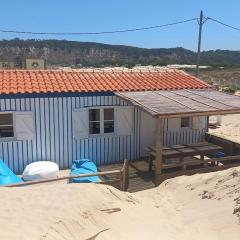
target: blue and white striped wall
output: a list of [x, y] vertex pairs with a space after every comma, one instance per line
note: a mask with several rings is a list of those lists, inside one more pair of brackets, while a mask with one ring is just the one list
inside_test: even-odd
[[139, 158], [139, 110], [134, 109], [133, 119], [134, 125], [133, 134], [128, 136], [111, 136], [90, 138], [84, 139], [74, 140], [73, 135], [72, 119], [73, 110], [79, 108], [99, 106], [123, 106], [128, 104], [110, 94], [105, 95], [87, 94], [83, 95], [79, 94], [74, 95], [62, 97], [60, 95], [55, 97], [49, 96], [40, 96], [16, 98], [7, 99], [9, 98], [0, 99], [0, 111], [32, 111], [34, 115], [35, 127], [35, 137], [31, 140], [22, 140], [6, 141], [2, 140], [0, 143], [0, 156], [12, 170], [17, 173], [21, 173], [27, 164], [36, 161], [48, 160], [53, 161], [59, 164], [60, 168], [70, 168], [74, 159], [87, 158], [91, 159], [98, 165], [121, 162], [126, 158], [131, 159], [135, 159]]
[[[141, 131], [141, 111], [135, 107], [133, 113], [133, 130], [131, 135], [125, 136], [119, 136], [115, 135], [98, 137], [91, 137], [84, 139], [75, 140], [73, 136], [73, 110], [81, 108], [107, 106], [127, 106], [128, 104], [112, 94], [78, 94], [33, 95], [12, 95], [11, 98], [0, 96], [0, 112], [10, 111], [17, 112], [32, 112], [34, 116], [35, 133], [33, 139], [29, 140], [18, 140], [10, 141], [0, 140], [0, 156], [9, 167], [16, 173], [22, 173], [26, 165], [33, 162], [46, 160], [56, 162], [59, 166], [62, 169], [71, 167], [73, 159], [87, 158], [99, 165], [123, 162], [125, 158], [133, 160], [139, 159], [141, 150], [141, 139], [140, 135]], [[191, 143], [201, 141], [206, 131], [205, 128], [198, 131], [192, 132], [188, 131], [180, 135], [175, 131], [168, 130], [168, 119], [165, 122], [165, 135], [164, 140], [165, 144]]]

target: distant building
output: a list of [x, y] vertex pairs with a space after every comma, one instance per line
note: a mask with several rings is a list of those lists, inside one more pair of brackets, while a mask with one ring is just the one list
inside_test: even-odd
[[46, 61], [43, 59], [29, 59], [23, 60], [19, 57], [17, 57], [12, 61], [0, 60], [0, 69], [27, 69], [31, 70], [33, 69], [37, 69], [41, 70], [46, 69]]
[[21, 69], [22, 67], [22, 62], [18, 61], [10, 61], [12, 62], [6, 61], [0, 61], [0, 69]]
[[46, 69], [46, 63], [44, 59], [26, 59], [25, 65], [25, 69]]
[[1, 61], [0, 64], [0, 69], [10, 69], [14, 68], [14, 62]]

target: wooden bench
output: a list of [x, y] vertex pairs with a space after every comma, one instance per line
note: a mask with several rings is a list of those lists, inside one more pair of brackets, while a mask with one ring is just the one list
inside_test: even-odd
[[[206, 162], [202, 160], [195, 157], [187, 157], [182, 160], [178, 160], [178, 162], [168, 163], [165, 162], [166, 160], [169, 161], [175, 161], [172, 159], [166, 159], [163, 164], [162, 165], [162, 169], [168, 169], [175, 168], [179, 168], [179, 167], [185, 170], [186, 170], [187, 166], [191, 166], [202, 165], [206, 163]], [[154, 165], [153, 163], [153, 159], [150, 159], [149, 162], [149, 171], [150, 171], [154, 170], [152, 169]]]
[[[222, 150], [222, 147], [206, 142], [199, 142], [201, 143], [191, 144], [184, 144], [168, 146], [163, 147], [163, 156], [162, 154], [163, 163], [162, 168], [164, 169], [165, 165], [163, 160], [169, 159], [173, 159], [178, 158], [179, 160], [179, 166], [182, 166], [183, 169], [186, 169], [187, 165], [192, 165], [196, 163], [197, 166], [199, 162], [207, 167], [206, 161], [204, 161], [204, 157], [208, 154], [213, 154], [217, 152]], [[151, 147], [148, 147], [144, 149], [148, 152], [149, 157], [148, 162], [149, 160], [149, 171], [153, 170], [152, 169], [153, 160], [155, 159], [156, 155], [156, 150], [155, 146]], [[196, 158], [195, 156], [197, 156], [200, 155], [200, 160]], [[172, 167], [167, 167], [170, 168]]]
[[[218, 158], [201, 159], [194, 157], [186, 157], [182, 160], [178, 160], [180, 161], [176, 163], [167, 163], [169, 164], [163, 163], [162, 168], [163, 169], [168, 169], [180, 167], [184, 170], [188, 169], [187, 168], [187, 166], [195, 166], [200, 165], [206, 167], [219, 165], [219, 163], [225, 163], [233, 161], [240, 161], [240, 155], [235, 155], [237, 156], [229, 156]], [[153, 158], [149, 159], [149, 171], [152, 171], [153, 163]], [[152, 153], [153, 157], [155, 153]]]

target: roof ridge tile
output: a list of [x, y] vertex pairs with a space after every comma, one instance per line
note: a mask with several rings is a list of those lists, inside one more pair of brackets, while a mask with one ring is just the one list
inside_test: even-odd
[[162, 70], [145, 70], [141, 69], [139, 70], [133, 69], [126, 71], [123, 69], [115, 71], [112, 69], [91, 69], [71, 70], [67, 71], [61, 70], [23, 70], [25, 69], [17, 70], [18, 69], [12, 70], [0, 70], [0, 94], [19, 93], [38, 93], [73, 92], [92, 92], [137, 91], [146, 91], [176, 89], [196, 89], [211, 88], [208, 84], [201, 80], [181, 70], [174, 70], [168, 69]]

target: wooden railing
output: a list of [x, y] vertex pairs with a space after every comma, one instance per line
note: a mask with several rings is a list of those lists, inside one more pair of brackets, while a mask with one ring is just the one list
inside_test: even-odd
[[[213, 165], [208, 167], [207, 168], [205, 164], [202, 164], [202, 166], [197, 168], [193, 168], [176, 171], [171, 172], [167, 172], [163, 174], [161, 174], [157, 180], [157, 185], [168, 179], [184, 175], [193, 175], [199, 173], [205, 173], [212, 172], [229, 169], [229, 168], [238, 167], [240, 166], [240, 155], [235, 155], [237, 156], [230, 156], [219, 158], [214, 158], [206, 160], [206, 162], [211, 163], [213, 163]], [[219, 163], [225, 163], [223, 164], [217, 164]]]
[[206, 141], [210, 142], [211, 143], [215, 144], [222, 147], [224, 150], [225, 154], [231, 156], [236, 155], [240, 155], [240, 143], [235, 142], [230, 140], [223, 137], [218, 136], [214, 134], [206, 133], [205, 136]]
[[123, 166], [120, 170], [115, 170], [99, 172], [96, 173], [82, 174], [71, 176], [67, 176], [55, 178], [46, 179], [40, 180], [36, 180], [32, 181], [22, 182], [14, 184], [3, 185], [3, 187], [18, 187], [32, 185], [44, 183], [46, 183], [58, 181], [67, 180], [75, 178], [80, 178], [97, 176], [101, 177], [102, 176], [113, 176], [111, 175], [117, 176], [116, 178], [110, 181], [102, 181], [98, 183], [105, 184], [105, 183], [111, 185], [110, 182], [112, 181], [117, 182], [115, 181], [119, 182], [119, 188], [123, 191], [127, 191], [129, 184], [129, 160], [125, 160]]

